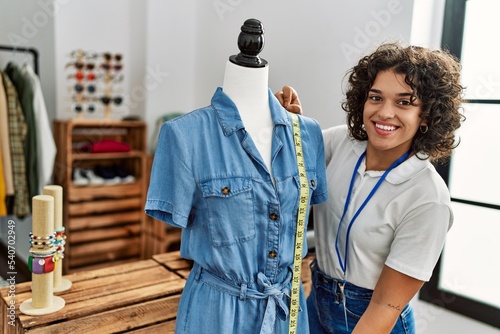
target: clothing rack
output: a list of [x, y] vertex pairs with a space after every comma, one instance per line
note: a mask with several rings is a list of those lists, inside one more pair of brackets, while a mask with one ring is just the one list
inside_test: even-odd
[[28, 53], [32, 54], [33, 58], [33, 61], [34, 71], [39, 77], [39, 54], [37, 49], [28, 47], [23, 47], [4, 45], [0, 45], [0, 51], [10, 51], [15, 53], [18, 52]]

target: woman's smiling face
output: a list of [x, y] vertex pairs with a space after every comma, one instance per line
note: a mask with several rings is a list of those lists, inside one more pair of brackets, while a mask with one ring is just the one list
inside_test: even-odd
[[420, 125], [424, 125], [420, 117], [421, 111], [421, 101], [415, 96], [413, 91], [405, 81], [405, 75], [396, 73], [392, 70], [389, 70], [378, 73], [370, 90], [366, 101], [364, 105], [363, 120], [365, 129], [368, 136], [368, 143], [367, 150], [377, 154], [382, 152], [389, 157], [399, 157], [409, 150], [414, 136], [418, 130]]

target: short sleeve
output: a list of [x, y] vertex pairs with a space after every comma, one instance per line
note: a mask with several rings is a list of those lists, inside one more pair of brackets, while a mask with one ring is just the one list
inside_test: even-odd
[[148, 215], [177, 227], [185, 228], [187, 226], [189, 214], [192, 208], [194, 195], [196, 189], [196, 185], [190, 165], [191, 157], [183, 134], [186, 133], [179, 129], [175, 121], [170, 121], [163, 124], [161, 128], [153, 162], [149, 187], [145, 207], [145, 211]]
[[324, 155], [326, 164], [328, 165], [332, 157], [333, 152], [332, 151], [332, 147], [333, 135], [335, 131], [334, 127], [323, 130], [322, 133], [323, 140], [324, 146], [324, 151], [325, 151]]
[[428, 281], [437, 262], [444, 245], [447, 233], [452, 224], [453, 218], [452, 212], [449, 205], [442, 203], [429, 203], [413, 210], [397, 228], [395, 232], [395, 238], [391, 246], [390, 253], [385, 263], [388, 266], [404, 274], [423, 281]]
[[319, 124], [315, 121], [314, 121], [316, 128], [316, 139], [317, 145], [315, 145], [317, 149], [316, 158], [316, 182], [317, 186], [312, 195], [311, 200], [311, 205], [318, 204], [324, 202], [328, 199], [328, 194], [326, 174], [325, 152], [324, 147], [323, 136]]

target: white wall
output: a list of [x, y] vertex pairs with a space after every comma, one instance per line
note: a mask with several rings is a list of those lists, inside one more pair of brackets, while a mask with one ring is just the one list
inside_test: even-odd
[[324, 128], [344, 122], [344, 113], [340, 107], [342, 96], [341, 82], [345, 73], [361, 55], [383, 41], [409, 41], [410, 37], [413, 1], [401, 0], [374, 0], [361, 2], [317, 0], [307, 1], [276, 0], [271, 2], [263, 0], [228, 0], [198, 1], [148, 0], [148, 51], [147, 66], [158, 69], [163, 75], [160, 82], [147, 92], [146, 119], [151, 127], [156, 118], [166, 113], [179, 111], [186, 112], [209, 104], [216, 87], [222, 84], [225, 64], [229, 56], [239, 53], [237, 41], [241, 26], [247, 18], [257, 18], [263, 23], [265, 31], [265, 46], [260, 56], [269, 62], [269, 85], [273, 92], [278, 91], [284, 85], [292, 85], [298, 90], [307, 115], [316, 118]]
[[[137, 96], [131, 102], [130, 94], [132, 87], [141, 86], [141, 80], [145, 71], [144, 62], [146, 52], [145, 43], [146, 39], [145, 24], [146, 17], [144, 4], [138, 1], [126, 0], [109, 0], [105, 1], [93, 0], [80, 1], [76, 0], [54, 0], [60, 3], [58, 13], [54, 16], [55, 36], [55, 47], [57, 90], [57, 118], [71, 118], [75, 115], [71, 110], [72, 97], [74, 93], [73, 87], [75, 81], [67, 78], [68, 74], [74, 73], [74, 68], [65, 65], [74, 61], [70, 56], [71, 51], [79, 49], [101, 53], [106, 52], [122, 54], [123, 58], [125, 79], [119, 83], [113, 84], [113, 96], [123, 96], [125, 101], [120, 107], [112, 106], [112, 118], [119, 119], [128, 114], [143, 115], [146, 97], [141, 91], [133, 90]], [[100, 115], [87, 115], [84, 117], [91, 118], [102, 117], [102, 103], [101, 105]], [[95, 65], [101, 65], [103, 58], [95, 60]], [[99, 80], [101, 91], [103, 87], [103, 80]]]
[[[342, 98], [341, 81], [345, 73], [360, 55], [382, 41], [398, 39], [409, 41], [411, 24], [412, 1], [400, 0], [386, 0], [356, 1], [333, 1], [329, 0], [297, 1], [282, 0], [268, 1], [234, 1], [224, 0], [204, 2], [198, 5], [198, 46], [207, 52], [197, 54], [198, 76], [205, 79], [199, 82], [197, 94], [207, 100], [214, 89], [206, 89], [221, 83], [223, 67], [228, 56], [238, 53], [237, 39], [242, 23], [248, 18], [255, 17], [264, 24], [266, 44], [261, 56], [269, 62], [269, 84], [273, 92], [280, 90], [283, 85], [292, 85], [298, 90], [307, 115], [317, 119], [323, 127], [344, 123], [344, 113], [339, 106]], [[218, 9], [223, 4], [229, 7], [226, 11]]]
[[145, 85], [147, 97], [146, 101], [145, 118], [148, 123], [150, 138], [157, 118], [165, 114], [176, 112], [184, 113], [193, 110], [196, 106], [195, 81], [204, 79], [197, 76], [195, 69], [197, 65], [195, 61], [199, 49], [196, 43], [196, 29], [197, 25], [196, 18], [196, 10], [197, 2], [193, 0], [176, 1], [172, 0], [147, 0], [147, 33], [145, 37], [148, 52], [147, 52]]
[[[55, 117], [56, 113], [56, 82], [54, 73], [56, 64], [54, 54], [55, 50], [54, 45], [54, 17], [57, 11], [51, 0], [42, 1], [16, 0], [0, 0], [0, 44], [5, 45], [17, 45], [23, 47], [35, 47], [39, 52], [40, 77], [48, 113], [51, 119]], [[20, 54], [13, 55], [2, 51], [0, 54], [0, 68], [3, 69], [8, 61], [12, 60], [21, 65], [24, 62], [32, 64], [33, 57]]]

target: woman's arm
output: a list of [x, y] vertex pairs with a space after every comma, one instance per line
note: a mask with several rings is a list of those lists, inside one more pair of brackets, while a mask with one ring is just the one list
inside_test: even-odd
[[375, 287], [372, 298], [367, 309], [352, 332], [354, 334], [383, 334], [390, 333], [403, 309], [421, 288], [424, 282], [401, 273], [385, 265]]

